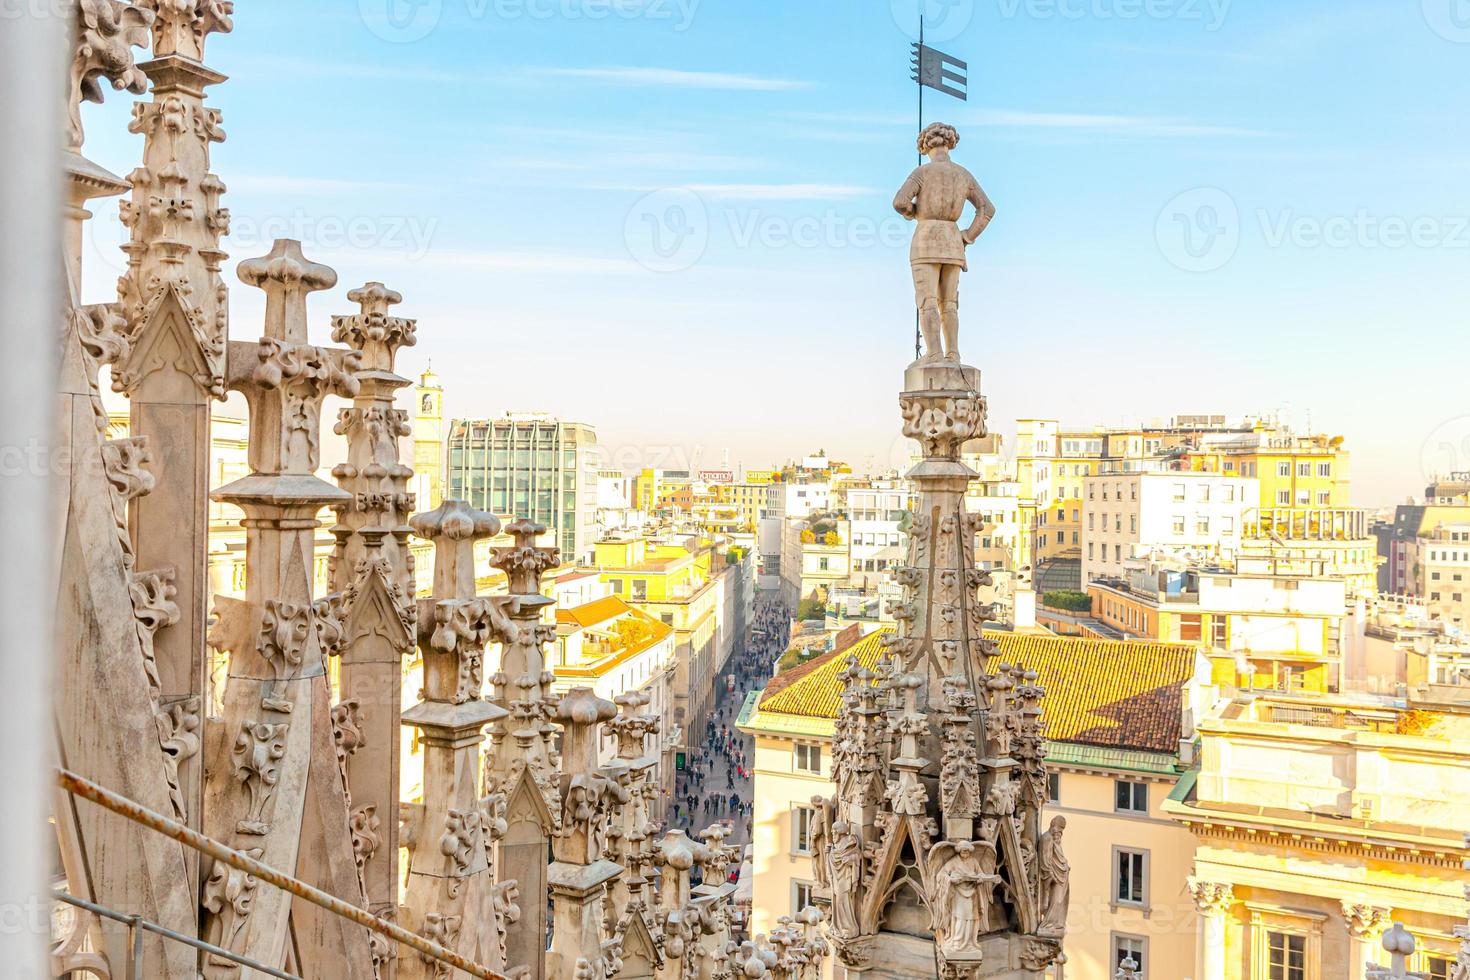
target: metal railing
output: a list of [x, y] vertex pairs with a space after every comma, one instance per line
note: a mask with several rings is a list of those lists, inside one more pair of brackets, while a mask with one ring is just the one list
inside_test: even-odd
[[[402, 927], [379, 918], [368, 911], [313, 887], [169, 818], [155, 812], [64, 768], [58, 768], [57, 782], [61, 789], [177, 841], [190, 848], [258, 878], [301, 899], [415, 950], [431, 960], [447, 964], [481, 980], [508, 980], [507, 976], [495, 972]], [[274, 974], [292, 980], [289, 974]], [[134, 917], [124, 916], [125, 921], [132, 922]]]
[[168, 940], [181, 943], [282, 980], [303, 980], [299, 976], [281, 971], [194, 937], [185, 935], [136, 915], [128, 915], [60, 891], [53, 891], [53, 898], [100, 917], [125, 924], [128, 928], [129, 958], [123, 973], [124, 980], [144, 980], [143, 932], [152, 932]]

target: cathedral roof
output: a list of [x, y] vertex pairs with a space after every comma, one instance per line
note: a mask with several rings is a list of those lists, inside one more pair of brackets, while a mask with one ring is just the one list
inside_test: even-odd
[[[1176, 753], [1183, 734], [1183, 711], [1189, 683], [1195, 677], [1198, 652], [1193, 645], [1145, 641], [1115, 641], [1003, 633], [990, 633], [998, 652], [985, 664], [989, 672], [1008, 662], [1036, 672], [1047, 693], [1043, 705], [1047, 739], [1098, 747]], [[882, 654], [881, 639], [889, 629], [871, 634], [848, 648], [835, 650], [772, 680], [757, 705], [761, 715], [785, 715], [809, 718], [835, 719], [841, 707], [842, 674], [850, 654], [871, 670]]]

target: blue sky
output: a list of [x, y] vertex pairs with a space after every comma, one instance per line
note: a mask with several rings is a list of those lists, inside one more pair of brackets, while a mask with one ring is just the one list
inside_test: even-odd
[[[213, 94], [231, 138], [214, 152], [233, 215], [232, 259], [264, 254], [275, 235], [304, 238], [307, 254], [338, 269], [339, 289], [313, 305], [321, 336], [352, 285], [378, 278], [405, 294], [402, 313], [420, 318], [420, 344], [399, 359], [408, 374], [432, 357], [455, 415], [541, 408], [593, 423], [623, 464], [740, 463], [757, 467], [821, 446], [860, 465], [900, 459], [896, 392], [913, 344], [906, 228], [889, 206], [914, 160], [916, 98], [907, 53], [919, 0], [251, 0], [237, 5], [235, 34], [211, 39], [209, 62], [232, 79]], [[1470, 466], [1470, 402], [1462, 376], [1470, 353], [1470, 196], [1465, 189], [1470, 93], [1470, 3], [1465, 0], [952, 0], [929, 0], [934, 45], [970, 63], [970, 102], [926, 93], [926, 116], [960, 128], [956, 159], [973, 170], [999, 208], [962, 284], [963, 351], [983, 372], [993, 426], [1006, 431], [1015, 417], [1056, 417], [1078, 427], [1207, 412], [1274, 413], [1349, 438], [1357, 503], [1376, 506], [1421, 491], [1428, 470]], [[138, 144], [123, 129], [128, 100], [110, 92], [107, 106], [88, 108], [89, 156], [123, 174], [135, 164]], [[88, 267], [89, 300], [106, 299], [117, 270], [111, 205], [101, 206]], [[235, 336], [253, 336], [262, 295], [231, 280]]]

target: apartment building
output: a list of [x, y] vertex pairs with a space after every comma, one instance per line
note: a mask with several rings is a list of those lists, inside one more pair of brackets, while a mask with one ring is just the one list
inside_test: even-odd
[[1123, 579], [1129, 569], [1165, 557], [1183, 561], [1220, 564], [1233, 562], [1240, 547], [1246, 514], [1259, 496], [1255, 480], [1209, 473], [1158, 469], [1150, 471], [1116, 472], [1107, 470], [1085, 477], [1085, 496], [1082, 502], [1082, 577], [1084, 584], [1106, 579]]

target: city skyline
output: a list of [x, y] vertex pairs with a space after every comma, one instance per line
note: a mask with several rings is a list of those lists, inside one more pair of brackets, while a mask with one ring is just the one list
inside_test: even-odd
[[[440, 340], [405, 353], [404, 369], [416, 373], [435, 352], [456, 415], [483, 416], [528, 406], [590, 421], [614, 445], [723, 445], [749, 466], [821, 445], [852, 460], [889, 455], [892, 408], [887, 397], [838, 397], [890, 389], [892, 360], [912, 347], [902, 259], [909, 229], [888, 207], [918, 122], [908, 62], [913, 1], [854, 10], [829, 2], [783, 10], [704, 3], [364, 2], [311, 5], [260, 2], [238, 10], [239, 43], [220, 52], [226, 142], [215, 153], [232, 216], [231, 263], [268, 252], [270, 237], [302, 237], [308, 253], [339, 268], [343, 288], [376, 271]], [[1470, 289], [1461, 273], [1470, 235], [1455, 162], [1467, 139], [1454, 114], [1470, 87], [1459, 66], [1467, 38], [1436, 0], [1389, 13], [1364, 2], [1320, 12], [1294, 2], [1263, 10], [1230, 3], [1130, 3], [960, 2], [931, 10], [931, 42], [971, 64], [968, 104], [931, 93], [924, 113], [959, 127], [963, 155], [997, 204], [998, 218], [974, 252], [963, 306], [971, 357], [986, 373], [996, 418], [1053, 417], [1081, 426], [1206, 408], [1233, 416], [1279, 412], [1346, 438], [1355, 455], [1356, 502], [1380, 506], [1419, 491], [1435, 468], [1470, 468], [1470, 418], [1450, 386], [1428, 383], [1399, 399], [1378, 372], [1386, 330], [1411, 333], [1426, 351], [1454, 344]], [[105, 300], [122, 263], [111, 205], [93, 222], [84, 293]], [[138, 138], [95, 124], [94, 157], [126, 172]], [[732, 385], [752, 392], [739, 413], [728, 412], [709, 392]], [[339, 291], [314, 303], [317, 330], [346, 306]], [[230, 298], [242, 323], [259, 314], [248, 289]], [[125, 117], [129, 100], [111, 99], [86, 117]], [[758, 354], [740, 369], [725, 354]]]

